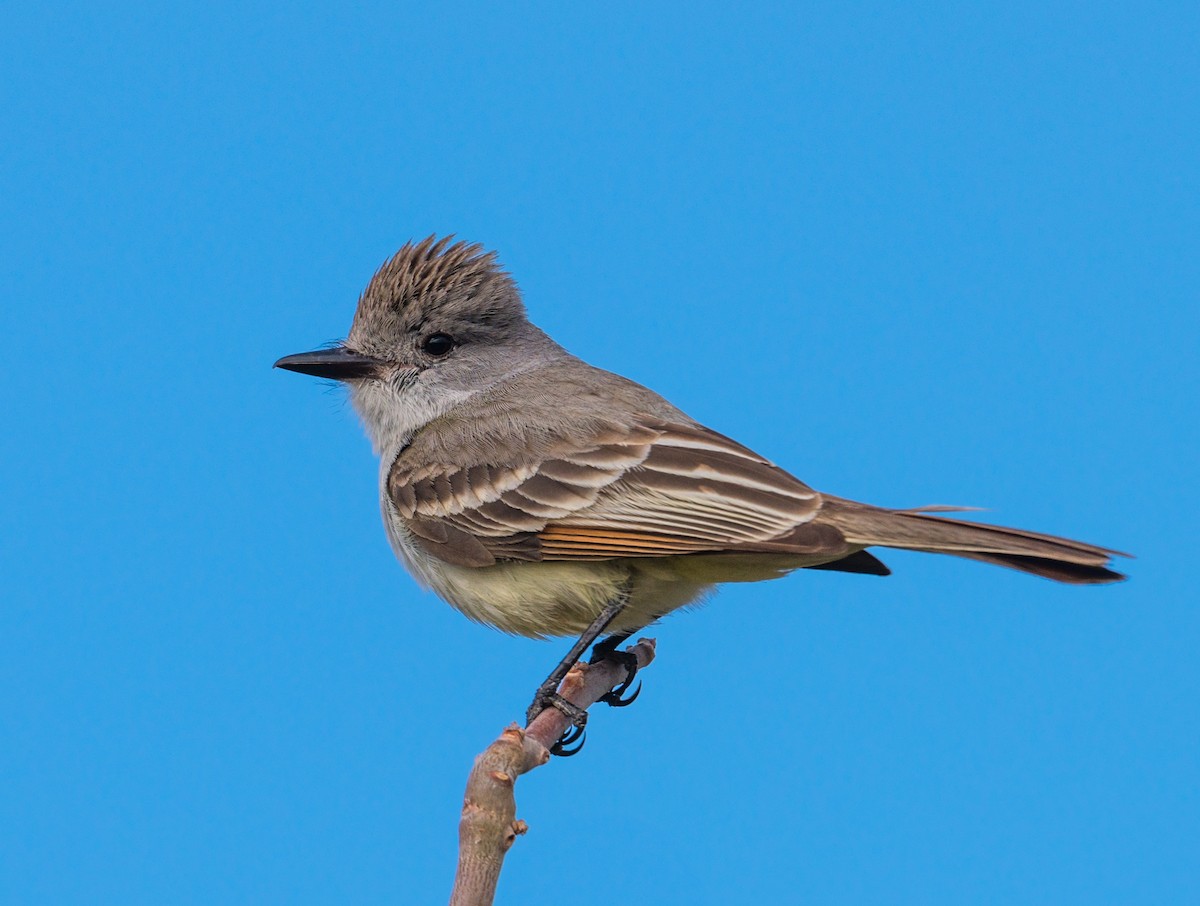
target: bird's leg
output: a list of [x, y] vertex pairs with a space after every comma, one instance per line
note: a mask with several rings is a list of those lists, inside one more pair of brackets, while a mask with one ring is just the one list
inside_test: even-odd
[[612, 660], [625, 667], [627, 672], [625, 680], [611, 691], [597, 699], [613, 707], [624, 707], [633, 703], [640, 693], [641, 683], [628, 697], [624, 697], [637, 673], [638, 668], [636, 656], [627, 651], [618, 650], [617, 646], [632, 636], [635, 630], [618, 633], [609, 636], [595, 644], [588, 664], [594, 664], [604, 660]]
[[[627, 582], [615, 597], [605, 607], [574, 644], [566, 655], [540, 686], [527, 712], [527, 724], [547, 707], [554, 707], [570, 717], [574, 726], [581, 730], [587, 720], [587, 712], [557, 695], [556, 690], [563, 679], [584, 652], [627, 605], [630, 597], [630, 586]], [[559, 749], [564, 741], [560, 740], [554, 748]], [[555, 754], [574, 754], [559, 752]]]

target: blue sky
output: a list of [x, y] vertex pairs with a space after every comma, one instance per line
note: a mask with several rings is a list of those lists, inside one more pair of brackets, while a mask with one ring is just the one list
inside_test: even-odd
[[341, 393], [269, 367], [275, 359], [345, 335], [358, 293], [377, 265], [408, 238], [451, 232], [496, 248], [521, 285], [534, 320], [583, 358], [652, 386], [698, 418], [754, 447], [822, 490], [886, 505], [953, 503], [989, 507], [989, 518], [1136, 552], [1126, 584], [1080, 590], [949, 558], [889, 553], [890, 579], [806, 572], [772, 584], [725, 589], [710, 606], [656, 627], [661, 652], [635, 708], [596, 713], [585, 752], [520, 781], [519, 811], [532, 827], [509, 856], [498, 903], [526, 902], [531, 889], [584, 906], [634, 892], [651, 902], [1158, 903], [1200, 900], [1195, 844], [1200, 816], [1200, 625], [1194, 584], [1198, 478], [1198, 15], [1194, 4], [618, 4], [271, 6], [246, 4], [19, 5], [0, 34], [0, 248], [7, 341], [0, 454], [0, 575], [0, 900], [13, 903], [437, 903], [449, 892], [461, 791], [471, 759], [523, 706], [567, 643], [515, 640], [471, 624], [413, 584], [390, 555], [378, 520], [375, 460]]

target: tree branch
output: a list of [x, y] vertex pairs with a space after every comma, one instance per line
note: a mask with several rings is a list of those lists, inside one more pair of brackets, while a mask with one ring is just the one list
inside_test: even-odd
[[[477, 757], [468, 779], [459, 828], [459, 860], [450, 906], [491, 906], [505, 855], [517, 837], [527, 831], [526, 822], [516, 819], [515, 778], [549, 761], [549, 749], [570, 727], [570, 719], [555, 708], [546, 708], [524, 730], [511, 723], [493, 743]], [[578, 662], [563, 680], [557, 693], [573, 704], [585, 710], [626, 678], [625, 667], [611, 660], [603, 660], [593, 666]], [[639, 670], [647, 666], [655, 656], [654, 639], [642, 639], [626, 649], [636, 657]]]

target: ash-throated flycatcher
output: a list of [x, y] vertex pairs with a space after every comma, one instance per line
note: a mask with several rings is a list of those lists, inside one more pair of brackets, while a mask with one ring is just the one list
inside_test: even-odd
[[800, 567], [884, 575], [890, 571], [865, 548], [876, 546], [952, 554], [1079, 585], [1123, 579], [1106, 566], [1116, 551], [1053, 536], [944, 518], [925, 510], [886, 510], [817, 492], [765, 458], [698, 423], [653, 391], [575, 358], [529, 321], [516, 284], [483, 247], [432, 238], [406, 246], [380, 268], [361, 296], [348, 339], [338, 347], [281, 358], [278, 367], [344, 382], [381, 459], [380, 492], [384, 522], [393, 550], [417, 580], [474, 620], [520, 635], [538, 637], [582, 634], [575, 657], [604, 630], [623, 637], [704, 596], [715, 584], [776, 578]]

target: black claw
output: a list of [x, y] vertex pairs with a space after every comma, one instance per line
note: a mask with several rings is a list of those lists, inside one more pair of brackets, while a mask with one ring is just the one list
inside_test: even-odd
[[636, 656], [630, 652], [616, 650], [615, 644], [623, 639], [612, 637], [594, 646], [590, 663], [594, 664], [602, 660], [611, 660], [625, 667], [627, 673], [625, 679], [611, 691], [597, 699], [613, 707], [624, 707], [633, 703], [640, 693], [641, 683], [630, 696], [624, 697], [631, 685], [638, 671]]
[[642, 689], [642, 683], [639, 681], [638, 685], [629, 696], [623, 697], [629, 686], [629, 682], [627, 681], [599, 698], [598, 701], [603, 702], [612, 707], [626, 707], [634, 703], [639, 696]]
[[[583, 728], [572, 726], [550, 749], [551, 754], [561, 757], [569, 757], [578, 753], [583, 747], [586, 741], [586, 732]], [[577, 741], [579, 743], [573, 748], [567, 748]]]
[[581, 750], [586, 740], [585, 726], [587, 722], [588, 714], [586, 710], [582, 709], [555, 693], [539, 693], [527, 712], [527, 726], [541, 713], [548, 708], [555, 708], [571, 720], [571, 726], [550, 748], [551, 754], [562, 757], [570, 757]]

